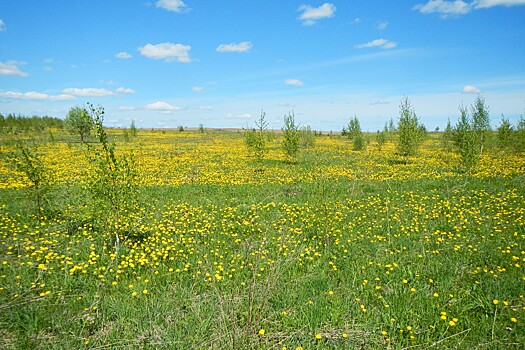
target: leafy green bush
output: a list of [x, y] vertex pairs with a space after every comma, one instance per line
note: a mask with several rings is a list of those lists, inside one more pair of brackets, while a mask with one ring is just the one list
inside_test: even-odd
[[295, 118], [293, 112], [284, 116], [284, 120], [283, 137], [284, 137], [282, 146], [290, 162], [294, 162], [297, 160], [297, 156], [299, 152], [300, 133], [299, 132], [298, 126], [295, 121]]
[[94, 126], [94, 122], [86, 109], [78, 106], [70, 109], [66, 117], [65, 122], [66, 128], [73, 134], [78, 134], [80, 137], [82, 144], [86, 136], [89, 136]]
[[398, 151], [403, 158], [416, 155], [423, 141], [424, 132], [423, 134], [424, 126], [418, 122], [419, 120], [412, 107], [408, 98], [405, 98], [400, 105], [400, 116], [397, 127], [399, 135], [399, 138], [397, 146]]

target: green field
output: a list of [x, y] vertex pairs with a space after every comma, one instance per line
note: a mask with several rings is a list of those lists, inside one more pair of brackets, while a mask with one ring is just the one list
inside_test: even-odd
[[[18, 134], [26, 146], [16, 147], [13, 135], [1, 134], [0, 193], [0, 349], [486, 349], [524, 349], [525, 338], [525, 156], [494, 148], [484, 152], [475, 168], [465, 171], [456, 152], [443, 146], [442, 133], [429, 133], [418, 155], [406, 159], [397, 155], [395, 134], [380, 148], [372, 135], [366, 135], [366, 145], [362, 151], [352, 151], [352, 142], [342, 135], [316, 135], [315, 144], [301, 149], [295, 162], [288, 161], [281, 147], [282, 134], [271, 134], [264, 159], [254, 159], [247, 150], [242, 132], [210, 130], [177, 131], [141, 130], [133, 138], [121, 130], [108, 130], [109, 138], [115, 142], [117, 156], [131, 160], [116, 180], [100, 170], [100, 145], [91, 140], [89, 148], [62, 130]], [[36, 187], [24, 171], [12, 165], [17, 160], [42, 172], [42, 183]], [[31, 151], [25, 163], [21, 149]]]

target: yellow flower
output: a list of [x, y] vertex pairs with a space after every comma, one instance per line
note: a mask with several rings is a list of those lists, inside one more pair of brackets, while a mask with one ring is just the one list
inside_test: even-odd
[[148, 295], [148, 290], [146, 289], [144, 289], [142, 293], [146, 295], [147, 293]]
[[347, 338], [348, 337], [347, 333], [343, 333], [342, 336], [343, 338]]
[[498, 305], [499, 303], [500, 302], [496, 299], [494, 299], [493, 302], [494, 305]]
[[136, 297], [137, 296], [137, 292], [133, 291], [135, 292], [132, 292], [131, 296], [132, 294], [132, 297]]
[[265, 332], [265, 330], [264, 329], [260, 329], [258, 332], [259, 335], [264, 336]]
[[449, 326], [452, 327], [454, 327], [456, 324], [457, 323], [453, 321], [455, 320], [450, 320], [449, 322]]
[[315, 338], [318, 340], [322, 339], [322, 337], [319, 333], [315, 335]]
[[515, 318], [513, 316], [510, 320], [512, 321], [510, 322], [516, 323], [519, 321]]

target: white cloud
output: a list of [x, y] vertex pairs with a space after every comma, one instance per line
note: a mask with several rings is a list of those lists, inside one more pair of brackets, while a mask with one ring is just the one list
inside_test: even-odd
[[251, 119], [252, 117], [253, 116], [249, 113], [246, 113], [238, 115], [233, 115], [232, 113], [228, 113], [226, 117], [228, 119]]
[[110, 96], [114, 94], [114, 92], [106, 89], [100, 88], [67, 88], [62, 90], [62, 92], [69, 95], [81, 97], [97, 97]]
[[441, 18], [457, 17], [457, 16], [466, 14], [474, 10], [494, 7], [499, 6], [503, 6], [507, 7], [525, 5], [525, 0], [475, 0], [470, 2], [466, 2], [462, 0], [446, 1], [448, 0], [430, 0], [425, 4], [419, 4], [414, 6], [413, 9], [425, 14], [438, 13]]
[[136, 92], [134, 90], [129, 88], [120, 87], [116, 89], [115, 92], [123, 94], [132, 94]]
[[470, 85], [465, 85], [462, 91], [465, 93], [472, 93], [477, 94], [481, 93], [481, 90], [478, 88], [474, 86]]
[[285, 84], [287, 85], [300, 86], [304, 86], [304, 82], [301, 81], [296, 79], [287, 79], [286, 81], [285, 79]]
[[387, 28], [388, 24], [389, 24], [388, 21], [384, 21], [377, 24], [377, 29], [381, 30], [385, 30], [383, 29]]
[[329, 3], [325, 3], [318, 7], [313, 7], [310, 5], [303, 5], [299, 6], [298, 11], [302, 11], [302, 14], [297, 18], [302, 21], [304, 25], [311, 25], [315, 24], [317, 20], [333, 17], [334, 13], [335, 13], [336, 9], [335, 5]]
[[182, 0], [160, 0], [156, 2], [156, 7], [165, 9], [169, 11], [171, 11], [179, 13], [187, 6]]
[[197, 92], [204, 92], [205, 90], [204, 88], [199, 86], [194, 86], [196, 87], [192, 87], [192, 91]]
[[439, 13], [442, 18], [446, 18], [465, 14], [469, 13], [471, 9], [471, 5], [461, 0], [450, 1], [442, 0], [430, 0], [425, 4], [419, 4], [414, 6], [413, 9], [418, 11], [423, 14]]
[[219, 45], [216, 49], [216, 51], [221, 52], [248, 52], [252, 47], [253, 46], [251, 42], [246, 42], [223, 44]]
[[63, 93], [69, 95], [79, 97], [95, 97], [118, 96], [122, 94], [131, 94], [136, 92], [128, 88], [120, 87], [115, 90], [109, 90], [102, 88], [67, 88], [62, 90]]
[[6, 30], [6, 27], [4, 22], [1, 18], [0, 21], [0, 32], [2, 32]]
[[509, 7], [514, 6], [525, 5], [525, 0], [477, 0], [473, 2], [474, 6], [476, 9], [483, 8], [488, 8], [496, 6], [502, 6]]
[[50, 95], [46, 93], [37, 92], [33, 91], [23, 93], [19, 92], [11, 91], [7, 91], [5, 92], [0, 92], [0, 97], [7, 99], [29, 100], [44, 101], [57, 101], [74, 100], [75, 98], [74, 96], [66, 94], [54, 95]]
[[132, 58], [132, 55], [127, 52], [120, 52], [116, 54], [115, 57], [121, 59], [128, 59]]
[[360, 18], [355, 18], [352, 22], [352, 24], [360, 24], [362, 22]]
[[154, 59], [159, 59], [164, 60], [168, 62], [175, 60], [182, 63], [186, 63], [191, 62], [191, 58], [189, 57], [189, 53], [191, 46], [167, 42], [159, 44], [156, 45], [148, 44], [138, 49], [141, 54], [146, 57]]
[[18, 65], [22, 65], [24, 63], [20, 62], [12, 61], [8, 61], [6, 62], [0, 62], [0, 75], [24, 76], [28, 76], [28, 73], [21, 71]]
[[151, 110], [163, 112], [171, 112], [180, 110], [180, 107], [174, 106], [167, 103], [163, 101], [158, 101], [153, 103], [152, 103], [145, 106], [144, 108], [148, 110]]
[[396, 47], [398, 43], [384, 39], [377, 39], [367, 43], [358, 45], [355, 47], [359, 48], [363, 48], [380, 47], [384, 49], [391, 49]]

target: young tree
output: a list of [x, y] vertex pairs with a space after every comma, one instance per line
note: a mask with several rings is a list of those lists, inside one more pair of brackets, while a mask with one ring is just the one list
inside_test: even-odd
[[491, 135], [491, 130], [489, 112], [488, 108], [485, 104], [484, 98], [480, 94], [476, 99], [474, 103], [471, 108], [472, 118], [472, 124], [473, 130], [476, 136], [476, 142], [480, 149], [479, 154], [483, 154], [484, 147], [487, 145]]
[[259, 161], [263, 159], [265, 155], [268, 151], [266, 148], [266, 139], [267, 129], [268, 123], [265, 118], [267, 114], [261, 110], [261, 114], [259, 120], [255, 121], [256, 128], [249, 130], [245, 132], [245, 141], [246, 145], [250, 151], [255, 157]]
[[518, 123], [516, 128], [515, 133], [514, 147], [517, 152], [524, 152], [525, 150], [525, 119], [522, 118], [524, 117], [520, 117], [520, 121]]
[[457, 124], [455, 127], [453, 139], [461, 159], [463, 165], [468, 169], [473, 168], [478, 163], [480, 155], [480, 149], [476, 141], [477, 136], [473, 126], [473, 122], [469, 118], [467, 109], [462, 104], [459, 108], [461, 114]]
[[378, 146], [379, 151], [381, 152], [382, 148], [386, 141], [386, 135], [385, 131], [377, 131], [376, 137], [376, 141]]
[[502, 120], [500, 125], [497, 129], [497, 135], [498, 145], [501, 150], [508, 150], [512, 148], [514, 139], [514, 131], [512, 126], [509, 120], [502, 115]]
[[283, 148], [290, 162], [295, 162], [299, 151], [299, 147], [300, 135], [299, 131], [298, 126], [295, 122], [294, 113], [290, 113], [284, 116], [284, 120], [283, 137], [284, 135], [283, 144]]
[[400, 105], [400, 116], [397, 129], [398, 129], [399, 138], [397, 146], [398, 151], [403, 157], [407, 157], [415, 155], [423, 141], [423, 125], [419, 123], [419, 120], [412, 107], [408, 98], [405, 98]]
[[66, 128], [73, 134], [79, 134], [81, 139], [82, 144], [84, 141], [84, 137], [89, 135], [94, 126], [94, 122], [86, 109], [78, 106], [70, 109], [66, 117], [65, 122]]
[[348, 126], [348, 129], [347, 134], [349, 139], [352, 140], [353, 144], [353, 150], [358, 151], [362, 150], [363, 149], [365, 144], [363, 134], [361, 130], [360, 123], [356, 115], [354, 118], [350, 119]]
[[447, 124], [443, 133], [442, 137], [443, 143], [443, 148], [444, 146], [445, 150], [450, 151], [451, 149], [451, 143], [453, 140], [453, 133], [454, 135], [453, 129], [451, 125], [450, 119], [448, 119]]

